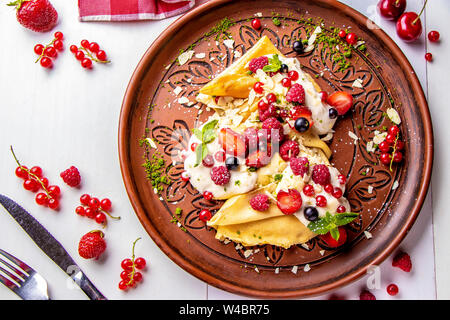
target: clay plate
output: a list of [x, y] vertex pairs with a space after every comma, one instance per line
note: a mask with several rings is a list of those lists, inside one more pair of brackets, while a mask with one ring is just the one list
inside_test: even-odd
[[[366, 26], [374, 26], [368, 19], [354, 10], [336, 1], [224, 1], [210, 2], [186, 14], [165, 30], [147, 51], [135, 70], [125, 95], [120, 118], [119, 139], [120, 164], [127, 192], [139, 219], [156, 244], [175, 262], [191, 274], [214, 286], [238, 294], [266, 298], [299, 297], [319, 294], [344, 285], [363, 275], [369, 266], [380, 264], [399, 244], [415, 221], [427, 192], [432, 167], [433, 145], [432, 128], [428, 107], [420, 84], [411, 66], [396, 44], [382, 30]], [[306, 33], [322, 23], [324, 29], [347, 26], [366, 42], [367, 51], [354, 50], [350, 68], [339, 72], [339, 65], [331, 59], [330, 50], [321, 46], [298, 57], [305, 70], [316, 78], [322, 89], [331, 92], [341, 89], [352, 93], [355, 102], [353, 110], [337, 123], [331, 146], [333, 151], [332, 164], [348, 177], [347, 196], [354, 212], [360, 213], [360, 218], [349, 225], [349, 240], [343, 248], [332, 249], [317, 238], [302, 246], [298, 245], [286, 250], [270, 245], [252, 248], [252, 255], [246, 258], [245, 249], [233, 243], [218, 242], [214, 237], [215, 231], [197, 219], [202, 208], [218, 209], [222, 202], [205, 200], [189, 183], [180, 179], [184, 164], [172, 160], [180, 150], [186, 149], [190, 133], [197, 121], [203, 121], [212, 113], [203, 106], [195, 103], [195, 95], [199, 88], [250, 48], [260, 36], [267, 35], [286, 56], [296, 56], [290, 46], [294, 38], [307, 38]], [[403, 165], [390, 168], [378, 162], [379, 152], [368, 152], [366, 148], [375, 131], [392, 125], [384, 112], [392, 106], [398, 111], [402, 120], [400, 127], [405, 146]], [[166, 160], [161, 172], [172, 180], [157, 196], [142, 164], [154, 156]], [[203, 37], [225, 17], [236, 23], [228, 30], [234, 40], [232, 49], [215, 40], [216, 34]], [[181, 66], [176, 60], [182, 50], [205, 53], [205, 57], [194, 57]], [[256, 13], [262, 13], [263, 28], [258, 31], [252, 30], [250, 22]], [[271, 19], [275, 15], [279, 16], [282, 26], [275, 26]], [[150, 137], [156, 144], [156, 150], [144, 141]], [[362, 88], [352, 86], [356, 79], [362, 79]], [[177, 206], [183, 210], [181, 217], [174, 216]], [[348, 134], [352, 131], [358, 138], [356, 143]], [[177, 96], [173, 92], [176, 87], [183, 89]], [[368, 239], [366, 231], [373, 237]]]

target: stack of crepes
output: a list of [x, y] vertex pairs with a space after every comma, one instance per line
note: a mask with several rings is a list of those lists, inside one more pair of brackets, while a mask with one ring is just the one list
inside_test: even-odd
[[[220, 240], [229, 239], [247, 246], [269, 244], [287, 248], [293, 245], [305, 243], [317, 235], [306, 226], [304, 219], [299, 219], [297, 215], [289, 215], [283, 214], [277, 205], [276, 194], [281, 189], [293, 188], [301, 190], [311, 177], [310, 173], [304, 176], [293, 176], [289, 166], [289, 162], [284, 161], [277, 152], [272, 157], [269, 164], [257, 170], [257, 182], [253, 190], [248, 193], [228, 196], [223, 205], [207, 224], [217, 230], [216, 238]], [[284, 57], [265, 35], [238, 60], [231, 65], [201, 89], [197, 100], [213, 108], [216, 112], [216, 118], [221, 119], [229, 114], [229, 108], [217, 106], [214, 102], [216, 97], [231, 97], [247, 100], [231, 113], [242, 117], [240, 123], [244, 124], [246, 119], [252, 118], [258, 111], [258, 98], [250, 97], [254, 85], [257, 81], [253, 75], [249, 74], [248, 64], [252, 59], [266, 55], [276, 55]], [[317, 132], [312, 128], [303, 134], [295, 130], [290, 130], [287, 134], [289, 138], [298, 141], [300, 146], [300, 156], [308, 157], [311, 167], [315, 164], [324, 164], [337, 172], [337, 170], [331, 167], [328, 160], [332, 153], [327, 144], [320, 139]], [[263, 212], [252, 209], [248, 202], [255, 193], [265, 193], [271, 196], [270, 206], [268, 210]], [[304, 73], [312, 84], [311, 88], [319, 92], [321, 89], [311, 77]], [[331, 212], [335, 212], [337, 204], [332, 203], [328, 209]], [[279, 182], [273, 179], [278, 174], [283, 174], [283, 178]], [[349, 208], [348, 201], [345, 205]], [[310, 94], [306, 89], [306, 95]]]

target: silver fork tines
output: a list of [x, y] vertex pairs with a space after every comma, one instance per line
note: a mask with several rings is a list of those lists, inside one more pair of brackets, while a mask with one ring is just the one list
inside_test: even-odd
[[49, 300], [47, 283], [45, 279], [34, 270], [22, 261], [1, 249], [0, 250], [0, 282], [10, 289], [23, 299], [26, 300]]

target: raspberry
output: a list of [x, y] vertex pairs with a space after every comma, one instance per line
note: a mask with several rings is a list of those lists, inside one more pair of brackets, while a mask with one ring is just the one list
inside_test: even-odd
[[292, 140], [287, 140], [280, 146], [279, 153], [281, 157], [284, 161], [288, 161], [293, 158], [297, 157], [300, 151], [299, 148], [299, 144], [296, 142]]
[[250, 61], [249, 66], [249, 70], [255, 74], [258, 69], [262, 69], [264, 66], [268, 65], [269, 61], [267, 56], [260, 56], [262, 57], [255, 58]]
[[276, 106], [272, 104], [271, 104], [265, 109], [260, 108], [258, 111], [259, 113], [259, 120], [262, 122], [272, 117], [277, 117], [277, 111], [278, 111]]
[[305, 92], [303, 86], [297, 83], [294, 83], [289, 90], [286, 95], [286, 100], [289, 102], [295, 103], [302, 104], [305, 102]]
[[272, 117], [265, 120], [262, 125], [262, 129], [266, 131], [267, 133], [267, 138], [269, 143], [273, 136], [273, 142], [279, 142], [283, 139], [284, 135], [283, 126], [276, 118]]
[[106, 243], [104, 239], [103, 240], [104, 235], [102, 231], [95, 230], [86, 234], [80, 239], [78, 251], [80, 256], [86, 259], [97, 258], [105, 251], [106, 247]]
[[393, 267], [398, 267], [404, 271], [406, 272], [410, 272], [412, 267], [412, 264], [410, 256], [407, 253], [403, 252], [399, 252], [394, 258], [392, 264]]
[[372, 293], [367, 290], [363, 290], [360, 294], [360, 300], [376, 300], [376, 298]]
[[323, 164], [318, 164], [320, 165], [315, 165], [313, 168], [312, 177], [312, 181], [313, 179], [314, 183], [319, 184], [323, 186], [329, 183], [330, 183], [330, 174], [329, 170], [327, 166]]
[[65, 183], [72, 187], [78, 187], [81, 181], [81, 177], [79, 172], [77, 168], [73, 166], [70, 167], [70, 168], [60, 173], [61, 178], [62, 178]]
[[291, 158], [290, 161], [290, 165], [291, 169], [294, 174], [295, 175], [299, 175], [303, 177], [305, 173], [307, 173], [309, 170], [309, 160], [305, 157], [302, 157], [298, 158]]
[[219, 166], [211, 168], [211, 173], [210, 173], [212, 181], [217, 185], [221, 186], [226, 185], [229, 181], [231, 177], [231, 175], [229, 171], [226, 167], [227, 166]]
[[249, 202], [251, 206], [254, 210], [260, 211], [264, 211], [268, 210], [270, 204], [269, 203], [269, 198], [267, 195], [263, 194], [257, 194], [251, 198]]

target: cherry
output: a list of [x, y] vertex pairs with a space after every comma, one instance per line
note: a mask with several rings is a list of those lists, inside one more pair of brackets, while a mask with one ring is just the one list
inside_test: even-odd
[[406, 7], [406, 0], [380, 0], [377, 6], [379, 12], [382, 17], [388, 20], [397, 20], [404, 11]]
[[135, 260], [135, 266], [136, 268], [141, 270], [145, 268], [146, 264], [146, 260], [144, 258], [140, 257]]
[[212, 213], [208, 210], [206, 209], [204, 209], [200, 211], [199, 215], [199, 219], [204, 222], [205, 222], [209, 221], [212, 217]]
[[253, 19], [251, 22], [252, 27], [256, 30], [259, 30], [261, 27], [261, 21], [258, 19]]
[[346, 42], [351, 45], [353, 45], [357, 43], [357, 39], [358, 39], [356, 34], [354, 33], [348, 33], [346, 37]]
[[43, 51], [44, 47], [42, 44], [36, 44], [34, 48], [34, 52], [38, 55], [41, 55]]
[[336, 240], [332, 237], [330, 233], [324, 234], [326, 235], [321, 235], [320, 238], [325, 242], [327, 246], [334, 248], [338, 247], [342, 245], [346, 242], [347, 238], [347, 232], [345, 228], [343, 227], [338, 227], [339, 233], [339, 238], [340, 239]]
[[429, 41], [434, 42], [438, 42], [440, 38], [440, 33], [437, 31], [431, 31], [428, 33], [428, 37]]
[[42, 57], [40, 60], [40, 65], [45, 68], [48, 68], [52, 67], [52, 63], [53, 64], [51, 59], [47, 57]]
[[425, 56], [426, 61], [431, 62], [433, 59], [433, 57], [431, 53], [426, 53]]
[[398, 294], [399, 290], [397, 285], [393, 284], [389, 284], [387, 287], [387, 293], [392, 296], [394, 296]]
[[419, 38], [422, 33], [422, 24], [420, 18], [420, 16], [424, 9], [425, 5], [419, 15], [414, 12], [407, 12], [403, 13], [397, 21], [396, 26], [397, 33], [399, 37], [405, 41], [410, 42], [415, 40]]

